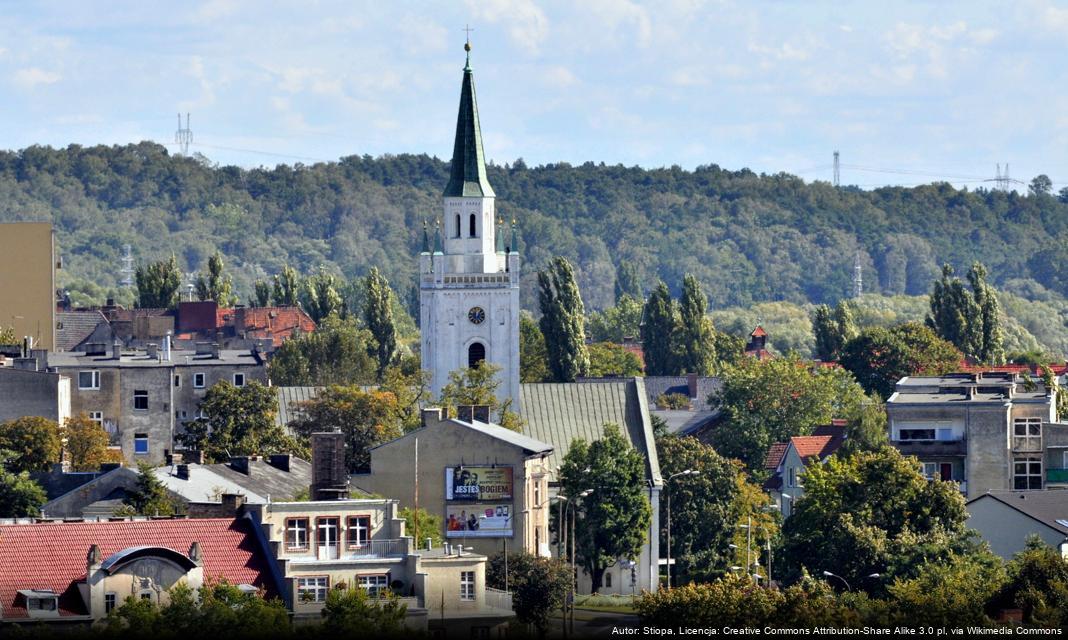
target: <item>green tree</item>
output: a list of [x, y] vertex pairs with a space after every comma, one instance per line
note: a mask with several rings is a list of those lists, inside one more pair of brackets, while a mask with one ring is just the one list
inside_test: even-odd
[[224, 274], [224, 265], [222, 253], [216, 251], [211, 257], [208, 262], [207, 272], [198, 275], [195, 285], [197, 298], [202, 301], [209, 300], [216, 301], [220, 307], [231, 307], [237, 301], [232, 292], [233, 286], [232, 277]]
[[852, 305], [847, 301], [840, 301], [833, 311], [828, 305], [820, 305], [816, 307], [813, 316], [813, 329], [815, 337], [816, 354], [819, 359], [826, 362], [836, 361], [845, 345], [856, 336], [857, 330], [853, 316]]
[[923, 564], [914, 578], [896, 580], [887, 588], [897, 610], [900, 623], [928, 625], [946, 628], [991, 624], [991, 620], [984, 615], [984, 607], [1005, 581], [1005, 571], [999, 558], [987, 552], [962, 555], [951, 553], [947, 557]]
[[944, 264], [941, 279], [936, 281], [930, 297], [930, 311], [925, 321], [938, 335], [952, 343], [967, 356], [979, 362], [990, 364], [1001, 364], [1004, 360], [1003, 332], [1000, 307], [996, 291], [986, 283], [986, 269], [981, 263], [975, 262], [970, 270], [968, 276], [970, 292], [959, 278], [953, 276], [953, 268]]
[[533, 383], [544, 382], [550, 379], [547, 350], [545, 339], [537, 323], [528, 312], [522, 311], [520, 317], [520, 382], [525, 383]]
[[592, 377], [621, 376], [626, 377], [643, 375], [641, 362], [635, 354], [621, 346], [613, 343], [604, 342], [591, 344], [587, 348], [590, 362], [588, 374]]
[[890, 328], [876, 327], [864, 330], [861, 334], [846, 344], [839, 356], [841, 366], [852, 373], [860, 384], [868, 391], [886, 399], [894, 392], [896, 384], [902, 377], [916, 375], [939, 375], [959, 369], [962, 355], [951, 343], [938, 337], [931, 329], [918, 323], [907, 323]]
[[[809, 466], [804, 473], [805, 496], [794, 504], [794, 511], [783, 527], [785, 543], [779, 556], [786, 562], [788, 576], [800, 576], [804, 568], [814, 573], [830, 569], [860, 589], [875, 589], [897, 577], [914, 578], [915, 568], [925, 562], [947, 557], [958, 549], [965, 536], [966, 511], [963, 497], [954, 482], [925, 479], [915, 458], [904, 458], [896, 449], [886, 447], [876, 452], [860, 452], [843, 459], [832, 456], [826, 464]], [[877, 572], [884, 578], [874, 582], [866, 577]]]
[[300, 454], [304, 451], [276, 422], [278, 408], [277, 399], [274, 389], [254, 380], [241, 387], [236, 387], [225, 380], [211, 386], [198, 405], [204, 417], [187, 425], [186, 432], [177, 437], [185, 446], [203, 451], [208, 459], [214, 461], [225, 460], [232, 456], [265, 454], [288, 452]]
[[138, 465], [139, 474], [135, 487], [127, 489], [123, 502], [123, 506], [116, 511], [117, 515], [170, 516], [181, 510], [179, 505], [158, 478], [154, 474], [152, 466], [141, 461]]
[[617, 265], [614, 292], [617, 306], [624, 297], [629, 297], [633, 300], [640, 300], [644, 297], [639, 274], [633, 263], [623, 260]]
[[72, 470], [77, 471], [94, 471], [99, 469], [101, 464], [111, 462], [122, 462], [121, 451], [109, 449], [110, 439], [108, 434], [99, 423], [90, 419], [83, 413], [66, 420], [62, 433]]
[[107, 632], [124, 637], [155, 637], [178, 638], [202, 634], [241, 638], [279, 637], [291, 631], [288, 613], [283, 602], [276, 598], [268, 600], [258, 593], [247, 593], [222, 579], [202, 585], [195, 593], [185, 582], [179, 582], [168, 590], [168, 602], [162, 605], [152, 600], [130, 597], [110, 612], [104, 623]]
[[684, 278], [682, 295], [679, 304], [679, 320], [678, 330], [672, 338], [676, 346], [672, 349], [677, 355], [677, 368], [686, 373], [696, 373], [700, 375], [712, 375], [716, 362], [715, 331], [711, 320], [706, 314], [707, 300], [697, 279], [688, 273]]
[[343, 320], [336, 317], [328, 317], [315, 332], [298, 334], [285, 341], [274, 353], [268, 363], [272, 384], [283, 386], [324, 386], [332, 384], [348, 385], [374, 383], [377, 377], [377, 361], [368, 354], [373, 350], [374, 338], [368, 330], [358, 328], [352, 319]]
[[1007, 577], [1005, 583], [990, 600], [987, 606], [990, 613], [996, 614], [999, 609], [1022, 609], [1024, 623], [1049, 628], [1063, 628], [1068, 622], [1068, 562], [1059, 553], [1036, 536], [1032, 535], [1027, 540], [1025, 549], [1014, 556], [1007, 566]]
[[[729, 548], [735, 533], [735, 502], [738, 496], [736, 477], [739, 471], [732, 463], [715, 452], [713, 448], [689, 437], [668, 436], [657, 439], [657, 448], [662, 474], [665, 478], [690, 470], [697, 471], [698, 475], [679, 475], [665, 486], [664, 494], [670, 493], [671, 515], [671, 556], [674, 561], [674, 584], [685, 584], [691, 581], [705, 581], [722, 572], [732, 554]], [[661, 542], [666, 547], [667, 539], [667, 495], [662, 495], [660, 502]]]
[[841, 456], [847, 456], [857, 452], [866, 451], [870, 452], [877, 451], [888, 445], [888, 423], [886, 409], [881, 397], [873, 393], [852, 415], [847, 416], [847, 422], [845, 428], [845, 439], [837, 454]]
[[589, 367], [589, 358], [585, 343], [584, 320], [584, 308], [572, 266], [565, 258], [555, 257], [546, 269], [538, 273], [539, 303], [542, 315], [539, 325], [546, 342], [549, 368], [555, 382], [573, 382], [577, 376], [585, 375]]
[[28, 416], [0, 423], [0, 449], [9, 452], [6, 464], [8, 470], [16, 474], [25, 471], [47, 471], [53, 463], [60, 462], [62, 450], [62, 441], [60, 429], [56, 422], [41, 417]]
[[449, 373], [449, 382], [442, 388], [440, 402], [452, 416], [456, 416], [456, 408], [460, 406], [485, 406], [489, 407], [491, 417], [501, 426], [517, 431], [522, 431], [522, 418], [511, 410], [511, 400], [500, 401], [496, 395], [501, 383], [499, 376], [502, 367], [482, 360], [477, 366], [460, 369]]
[[677, 356], [674, 349], [676, 343], [673, 339], [680, 323], [678, 310], [664, 281], [660, 281], [650, 294], [644, 306], [644, 322], [641, 326], [641, 336], [647, 375], [676, 375], [680, 372]]
[[391, 303], [394, 296], [388, 282], [380, 273], [376, 267], [372, 267], [370, 273], [365, 280], [365, 290], [363, 316], [365, 325], [374, 338], [375, 349], [370, 353], [378, 362], [377, 374], [380, 380], [384, 374], [386, 369], [393, 361], [396, 355], [397, 343], [397, 331], [394, 324]]
[[[34, 517], [40, 515], [40, 510], [47, 500], [45, 492], [40, 485], [30, 478], [28, 472], [13, 472], [7, 469], [7, 464], [0, 464], [0, 518], [13, 518]], [[0, 452], [1, 457], [7, 452]]]
[[325, 605], [322, 611], [323, 621], [322, 629], [328, 636], [337, 637], [372, 636], [370, 637], [399, 636], [404, 629], [403, 624], [407, 611], [407, 606], [401, 603], [398, 597], [390, 591], [381, 594], [376, 598], [372, 598], [364, 588], [354, 585], [333, 588], [328, 592]]
[[426, 539], [430, 539], [433, 548], [440, 548], [445, 540], [443, 536], [444, 527], [442, 516], [431, 514], [425, 509], [421, 508], [417, 510], [409, 507], [400, 510], [400, 516], [405, 522], [405, 532], [410, 535], [417, 536], [416, 545], [422, 545]]
[[1057, 377], [1047, 364], [1042, 364], [1040, 368], [1040, 378], [1047, 390], [1051, 390], [1054, 394], [1055, 398], [1055, 420], [1059, 421], [1068, 416], [1068, 390], [1064, 389], [1059, 383]]
[[977, 322], [980, 328], [975, 331], [977, 337], [978, 349], [976, 355], [980, 362], [996, 365], [1004, 364], [1005, 359], [1004, 340], [1000, 306], [996, 292], [986, 281], [987, 270], [980, 262], [974, 262], [969, 272], [968, 278], [979, 313]]
[[342, 315], [343, 301], [338, 289], [338, 279], [332, 274], [328, 272], [321, 266], [317, 273], [304, 279], [300, 300], [301, 305], [311, 318], [318, 323], [333, 315]]
[[301, 278], [297, 271], [288, 265], [285, 265], [280, 273], [274, 276], [272, 294], [274, 304], [278, 306], [298, 306], [300, 303], [301, 293], [304, 288]]
[[316, 398], [299, 404], [297, 418], [290, 422], [290, 427], [303, 438], [310, 439], [311, 433], [336, 430], [345, 434], [345, 451], [346, 463], [350, 473], [368, 472], [370, 468], [370, 448], [403, 436], [403, 416], [396, 397], [392, 393], [381, 391], [364, 391], [355, 386], [345, 387], [333, 385], [323, 389]]
[[1047, 196], [1051, 193], [1053, 184], [1050, 178], [1046, 174], [1041, 174], [1034, 177], [1029, 185], [1029, 192], [1031, 196], [1036, 197]]
[[170, 260], [153, 262], [145, 266], [138, 266], [135, 272], [135, 279], [137, 291], [137, 306], [141, 308], [172, 308], [176, 306], [179, 300], [179, 291], [183, 277], [176, 258], [172, 253]]
[[711, 443], [720, 454], [743, 461], [752, 472], [762, 471], [766, 452], [772, 443], [787, 441], [791, 436], [806, 435], [816, 426], [827, 424], [834, 418], [850, 415], [866, 400], [863, 390], [848, 372], [835, 368], [811, 367], [795, 356], [761, 361], [749, 357], [736, 365], [725, 368], [721, 374], [722, 386], [709, 400], [720, 407], [724, 423], [711, 433]]
[[643, 306], [640, 298], [636, 298], [625, 295], [617, 300], [616, 305], [601, 312], [593, 312], [588, 319], [588, 330], [590, 339], [596, 342], [609, 342], [622, 343], [639, 337]]
[[0, 327], [0, 345], [13, 345], [17, 344], [18, 340], [15, 335], [14, 327], [8, 326], [10, 327]]
[[[645, 492], [645, 461], [643, 456], [629, 444], [616, 424], [606, 424], [602, 438], [591, 443], [578, 439], [573, 441], [560, 468], [561, 492], [576, 501], [571, 505], [576, 518], [575, 537], [577, 559], [592, 578], [594, 585], [601, 585], [605, 568], [623, 558], [630, 559], [636, 558], [646, 538], [651, 519], [651, 508]], [[582, 493], [589, 491], [587, 498], [578, 498]]]
[[250, 306], [262, 308], [270, 306], [272, 293], [272, 288], [269, 282], [261, 280], [257, 280], [254, 284], [254, 297], [250, 302]]
[[[511, 593], [516, 617], [520, 623], [533, 626], [539, 638], [544, 638], [549, 630], [552, 613], [563, 607], [571, 585], [571, 572], [568, 564], [557, 559], [540, 557], [524, 552], [508, 553], [506, 563], [503, 552], [492, 555], [487, 570], [486, 582], [489, 587], [504, 590], [506, 586]], [[503, 579], [507, 565], [508, 580]]]

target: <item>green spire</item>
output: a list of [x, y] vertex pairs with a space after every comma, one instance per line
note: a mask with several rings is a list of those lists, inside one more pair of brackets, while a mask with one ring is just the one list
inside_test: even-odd
[[423, 221], [423, 237], [422, 248], [421, 252], [425, 254], [430, 253], [429, 239], [428, 234], [428, 224], [425, 218]]
[[510, 253], [518, 254], [517, 233], [517, 229], [516, 220], [513, 218], [511, 222], [511, 240], [509, 252]]
[[504, 238], [505, 233], [503, 225], [503, 217], [498, 217], [495, 233], [496, 237], [496, 253], [506, 253]]
[[440, 220], [437, 220], [435, 226], [436, 227], [435, 234], [434, 249], [433, 254], [443, 254], [443, 246], [441, 234], [441, 227]]
[[463, 79], [449, 182], [444, 192], [444, 197], [496, 197], [487, 177], [472, 70], [470, 64], [470, 44], [466, 43], [464, 48], [468, 53]]

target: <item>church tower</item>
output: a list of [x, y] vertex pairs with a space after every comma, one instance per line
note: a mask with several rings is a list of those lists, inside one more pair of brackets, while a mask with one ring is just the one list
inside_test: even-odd
[[438, 398], [451, 371], [474, 366], [484, 360], [500, 367], [498, 399], [512, 401], [512, 411], [519, 411], [519, 257], [515, 243], [514, 222], [509, 238], [502, 219], [496, 217], [494, 192], [487, 178], [472, 69], [470, 63], [470, 43], [466, 43], [467, 61], [464, 70], [449, 182], [444, 190], [442, 215], [434, 222], [432, 231], [424, 226], [424, 238], [420, 261], [421, 356], [423, 369], [430, 373], [430, 390]]

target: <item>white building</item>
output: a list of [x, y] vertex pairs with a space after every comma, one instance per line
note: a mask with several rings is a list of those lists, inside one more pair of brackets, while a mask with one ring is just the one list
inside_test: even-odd
[[434, 223], [432, 248], [429, 230], [424, 230], [424, 241], [420, 261], [421, 354], [423, 367], [431, 374], [430, 390], [437, 397], [448, 382], [449, 372], [475, 365], [484, 360], [501, 367], [498, 395], [501, 401], [511, 399], [514, 409], [519, 403], [519, 258], [513, 232], [507, 241], [503, 221], [495, 219], [495, 195], [487, 178], [472, 71], [468, 54], [463, 79], [450, 179], [444, 191], [442, 216]]

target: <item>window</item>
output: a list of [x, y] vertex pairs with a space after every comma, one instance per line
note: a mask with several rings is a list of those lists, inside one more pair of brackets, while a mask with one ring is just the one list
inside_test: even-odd
[[1042, 422], [1041, 418], [1035, 417], [1030, 418], [1014, 418], [1013, 436], [1014, 434], [1013, 445], [1014, 449], [1030, 451], [1037, 451], [1041, 449], [1042, 426]]
[[99, 411], [89, 411], [88, 416], [91, 421], [95, 422], [103, 428], [104, 422], [103, 417], [103, 413]]
[[117, 599], [117, 594], [114, 592], [109, 592], [105, 594], [104, 602], [105, 610], [105, 614], [110, 613], [116, 607]]
[[205, 373], [193, 373], [193, 388], [201, 389], [205, 387]]
[[472, 213], [469, 219], [469, 237], [476, 237], [476, 215]]
[[933, 480], [936, 476], [937, 478], [939, 463], [929, 462], [922, 463], [924, 477], [928, 480]]
[[469, 368], [475, 368], [486, 359], [486, 350], [484, 345], [478, 341], [469, 346], [468, 360]]
[[152, 593], [148, 591], [143, 591], [145, 592], [141, 592], [140, 597], [141, 600], [151, 600], [153, 599], [153, 595]]
[[134, 453], [138, 455], [147, 455], [149, 452], [149, 442], [148, 435], [143, 433], [136, 433], [134, 437]]
[[57, 610], [57, 597], [33, 597], [27, 599], [27, 609], [31, 611], [40, 611], [51, 612]]
[[899, 432], [899, 441], [922, 440], [935, 440], [936, 436], [936, 429], [901, 429]]
[[234, 373], [233, 376], [233, 385], [236, 387], [241, 387], [245, 386], [245, 373]]
[[358, 586], [366, 591], [369, 596], [376, 597], [384, 590], [388, 588], [389, 584], [389, 580], [388, 575], [366, 575], [364, 576], [358, 576]]
[[100, 375], [99, 371], [83, 371], [78, 374], [79, 389], [87, 390], [90, 389], [95, 390], [100, 388]]
[[612, 588], [612, 574], [607, 571], [604, 574], [604, 588]]
[[1040, 458], [1014, 458], [1013, 490], [1038, 490], [1042, 488], [1042, 463]]
[[317, 558], [321, 560], [339, 559], [340, 543], [339, 537], [341, 521], [339, 517], [321, 517], [316, 519], [317, 535]]
[[371, 527], [371, 520], [370, 516], [356, 516], [348, 518], [348, 530], [347, 532], [349, 548], [359, 548], [367, 545], [370, 539]]
[[297, 582], [298, 600], [301, 602], [325, 602], [328, 586], [328, 577], [323, 576], [321, 577], [306, 577], [298, 578]]
[[456, 216], [456, 230], [455, 237], [460, 238], [461, 236], [461, 217], [458, 213]]
[[460, 599], [463, 601], [471, 601], [475, 600], [475, 571], [461, 571], [460, 594]]
[[291, 518], [286, 520], [286, 548], [289, 550], [304, 550], [308, 548], [309, 544], [308, 530], [309, 522], [308, 518]]
[[541, 492], [540, 488], [541, 484], [540, 478], [539, 480], [535, 480], [534, 489], [534, 502], [535, 506], [541, 506]]
[[797, 486], [796, 483], [796, 468], [790, 467], [788, 470], [788, 480], [787, 487], [793, 487]]
[[180, 388], [181, 386], [181, 377], [179, 374], [175, 374], [174, 377], [174, 387], [176, 388]]
[[135, 390], [133, 394], [133, 408], [136, 410], [148, 410], [149, 406], [148, 401], [148, 390]]

